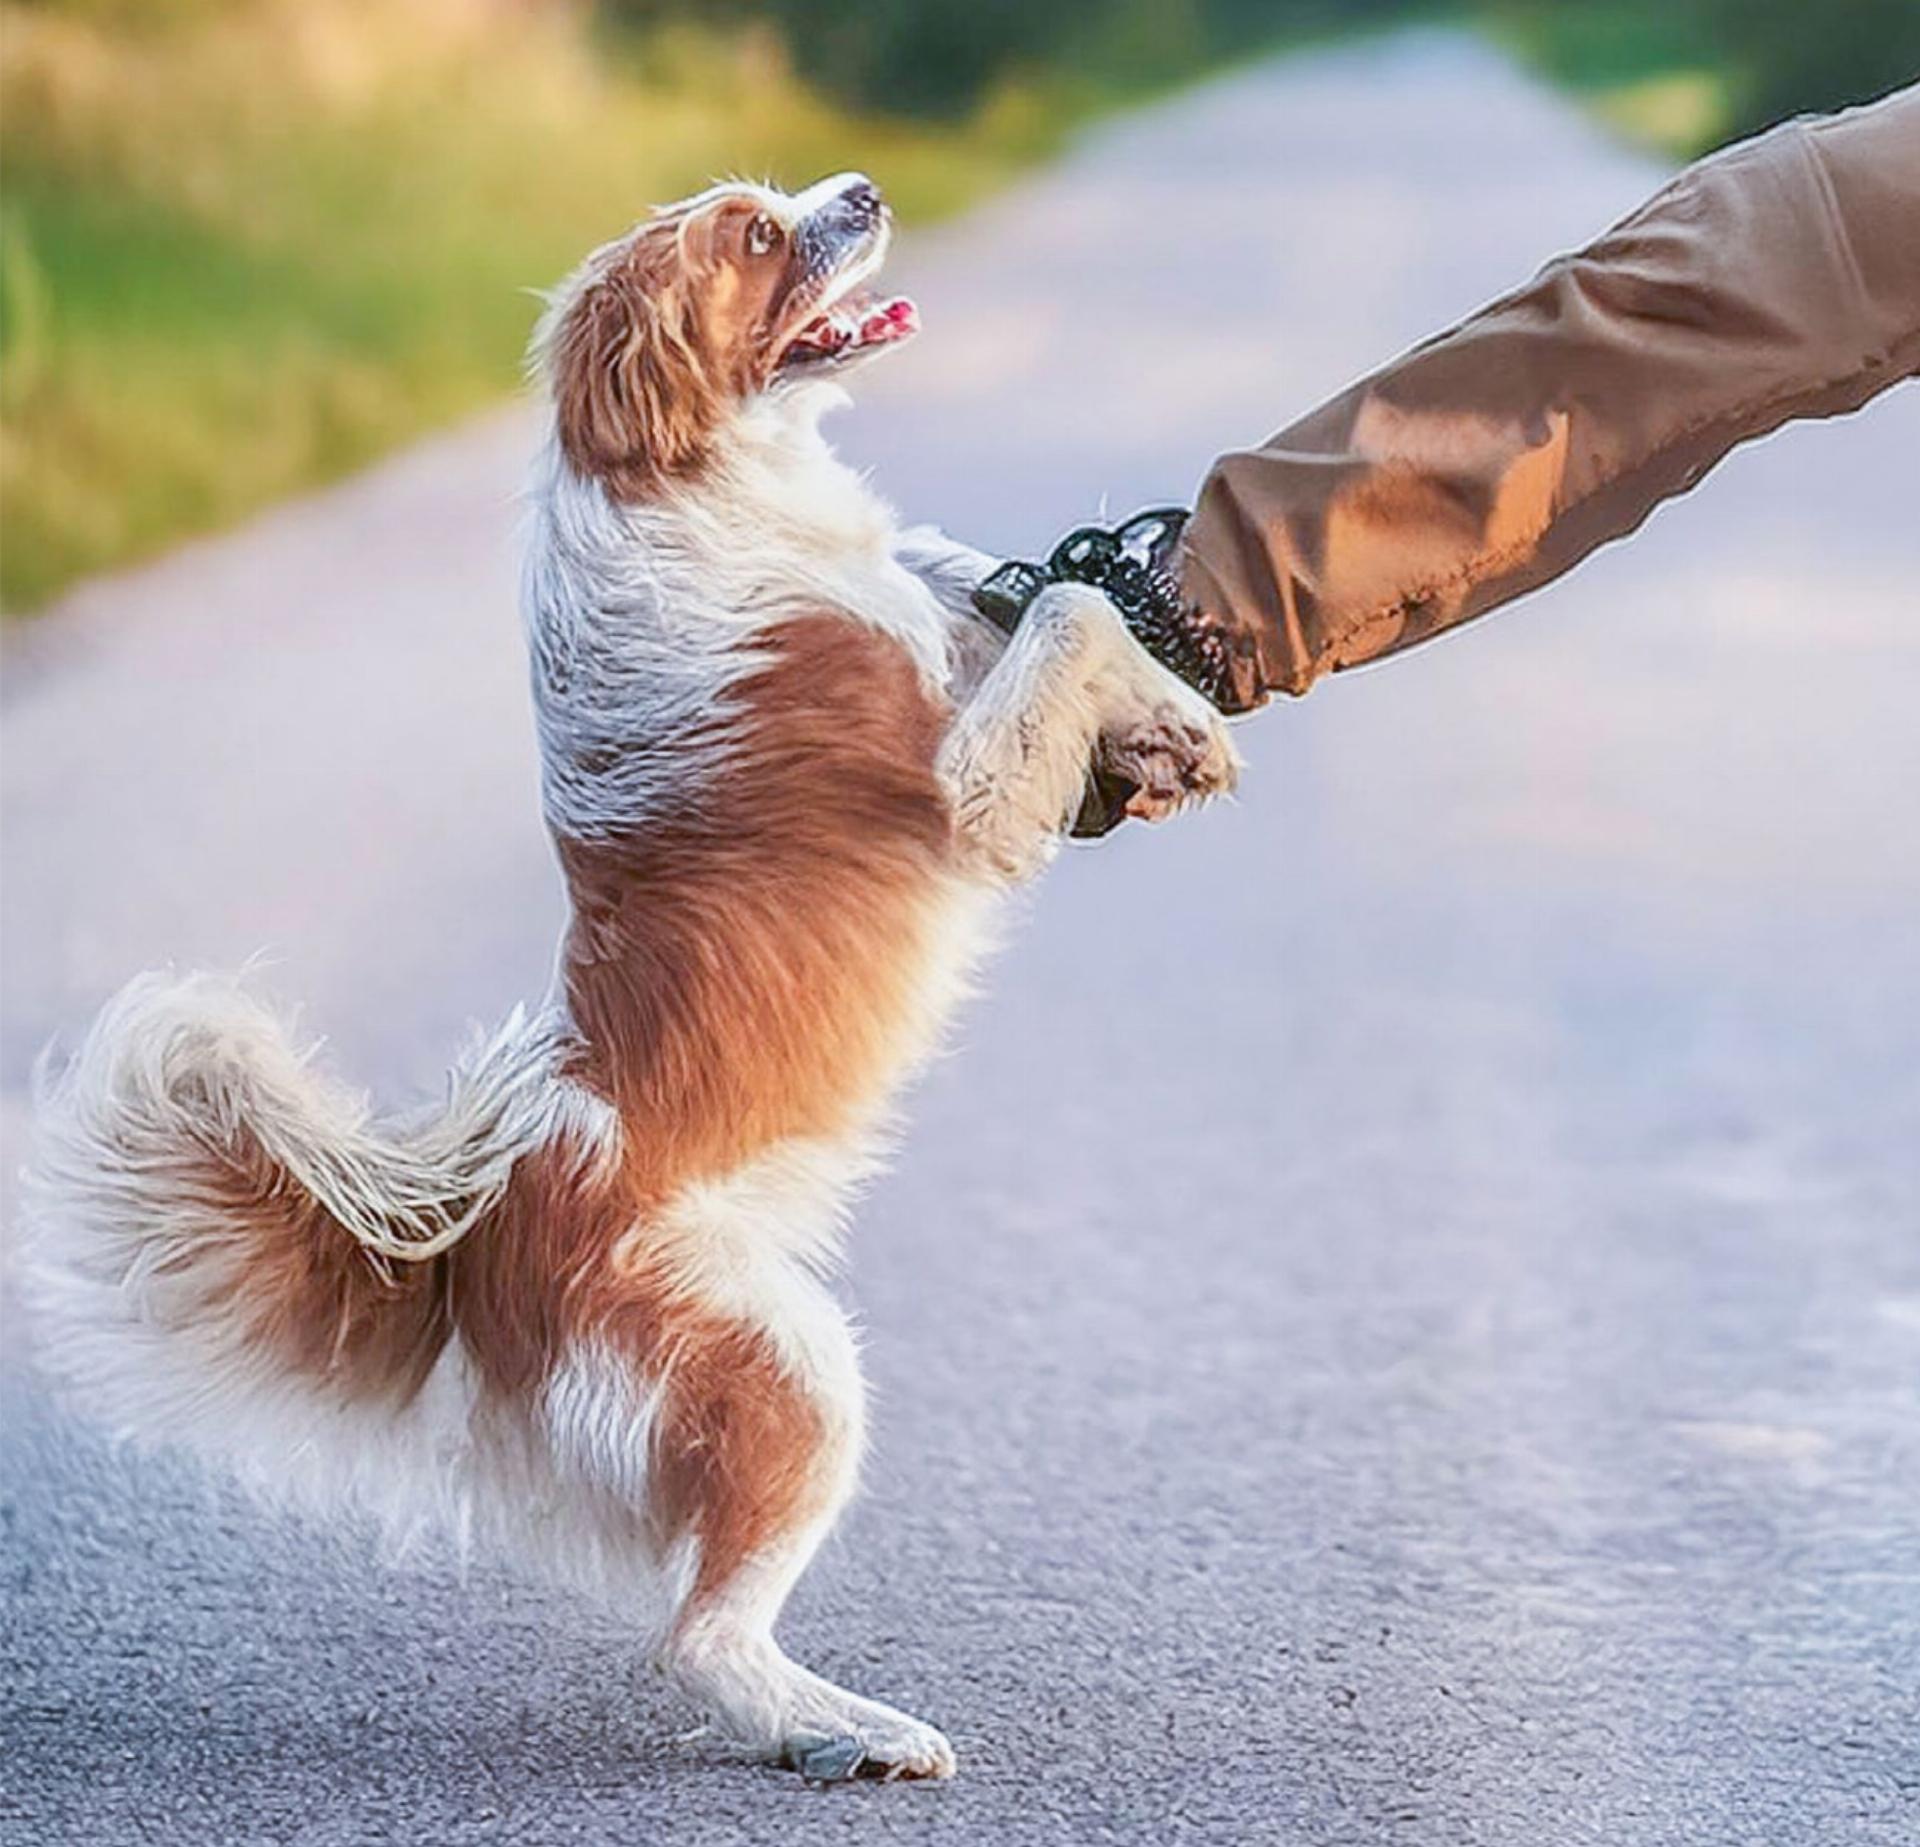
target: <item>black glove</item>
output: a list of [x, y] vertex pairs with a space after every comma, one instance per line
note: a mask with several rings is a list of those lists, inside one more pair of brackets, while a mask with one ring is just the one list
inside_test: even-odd
[[1100, 589], [1112, 601], [1128, 628], [1153, 656], [1224, 711], [1231, 700], [1228, 651], [1217, 631], [1200, 623], [1182, 600], [1173, 558], [1189, 513], [1173, 507], [1144, 510], [1113, 529], [1089, 525], [1071, 531], [1055, 548], [1044, 565], [1012, 560], [996, 569], [971, 594], [976, 610], [1011, 635], [1034, 597], [1051, 582], [1078, 581]]
[[[1044, 566], [1017, 560], [1001, 565], [975, 588], [971, 598], [978, 613], [1011, 635], [1035, 597], [1052, 582], [1075, 581], [1100, 589], [1114, 605], [1128, 629], [1151, 655], [1222, 710], [1229, 709], [1231, 680], [1227, 650], [1217, 632], [1200, 624], [1183, 604], [1172, 560], [1189, 513], [1179, 508], [1153, 508], [1137, 514], [1114, 529], [1086, 525], [1069, 533], [1054, 549]], [[1077, 837], [1099, 837], [1118, 825], [1133, 788], [1126, 780], [1096, 767], [1071, 832]]]

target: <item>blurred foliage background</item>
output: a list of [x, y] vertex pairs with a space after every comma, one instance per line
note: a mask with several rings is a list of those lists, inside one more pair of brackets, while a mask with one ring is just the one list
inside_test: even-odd
[[527, 295], [643, 208], [733, 170], [797, 180], [848, 165], [872, 170], [909, 220], [953, 212], [1040, 157], [1092, 114], [1279, 46], [1419, 20], [1457, 20], [1492, 34], [1629, 134], [1679, 156], [1793, 113], [1865, 98], [1920, 73], [1920, 0], [1048, 0], [403, 0], [0, 0], [0, 605], [29, 608], [81, 574], [119, 564], [320, 480], [511, 389], [534, 306]]

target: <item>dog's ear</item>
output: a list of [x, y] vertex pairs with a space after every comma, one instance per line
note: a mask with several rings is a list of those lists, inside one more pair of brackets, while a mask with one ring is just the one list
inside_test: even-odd
[[560, 444], [569, 462], [581, 474], [600, 480], [616, 498], [640, 498], [667, 476], [685, 472], [699, 463], [726, 409], [713, 356], [705, 352], [693, 262], [683, 221], [663, 216], [640, 228], [620, 245], [597, 255], [563, 295], [545, 345]]

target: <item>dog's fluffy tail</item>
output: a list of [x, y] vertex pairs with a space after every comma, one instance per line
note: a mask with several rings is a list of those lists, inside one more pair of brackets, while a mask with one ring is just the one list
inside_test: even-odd
[[276, 1016], [231, 979], [146, 975], [115, 997], [63, 1068], [43, 1061], [38, 1087], [35, 1157], [28, 1175], [27, 1281], [41, 1361], [122, 1434], [231, 1450], [227, 1426], [291, 1392], [315, 1409], [373, 1399], [408, 1402], [430, 1374], [449, 1333], [443, 1254], [482, 1223], [507, 1189], [517, 1160], [551, 1134], [558, 1096], [555, 1029], [517, 1015], [459, 1065], [442, 1108], [407, 1122], [375, 1126], [366, 1099], [325, 1078]]

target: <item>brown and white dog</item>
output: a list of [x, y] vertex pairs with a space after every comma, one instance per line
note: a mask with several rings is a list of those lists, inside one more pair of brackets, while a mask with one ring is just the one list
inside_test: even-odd
[[117, 997], [42, 1096], [32, 1250], [48, 1360], [125, 1432], [211, 1451], [260, 1483], [370, 1515], [398, 1537], [433, 1528], [525, 1558], [650, 1613], [664, 1669], [750, 1748], [817, 1774], [950, 1775], [954, 1753], [932, 1727], [842, 1690], [789, 1661], [772, 1636], [782, 1603], [851, 1491], [862, 1444], [863, 1387], [848, 1323], [823, 1283], [851, 1192], [873, 1168], [896, 1092], [933, 1047], [986, 936], [997, 896], [1048, 861], [1096, 764], [1138, 786], [1132, 811], [1152, 816], [1231, 785], [1237, 759], [1212, 709], [1140, 650], [1100, 594], [1076, 585], [1046, 590], [1010, 643], [971, 614], [967, 594], [993, 561], [928, 531], [905, 532], [817, 431], [848, 367], [914, 331], [912, 305], [863, 293], [887, 251], [889, 214], [865, 178], [840, 175], [795, 196], [730, 184], [658, 213], [590, 258], [555, 297], [536, 342], [555, 422], [535, 487], [525, 589], [548, 818], [573, 907], [553, 996], [468, 1055], [431, 1116], [380, 1124], [234, 982], [146, 976]]

